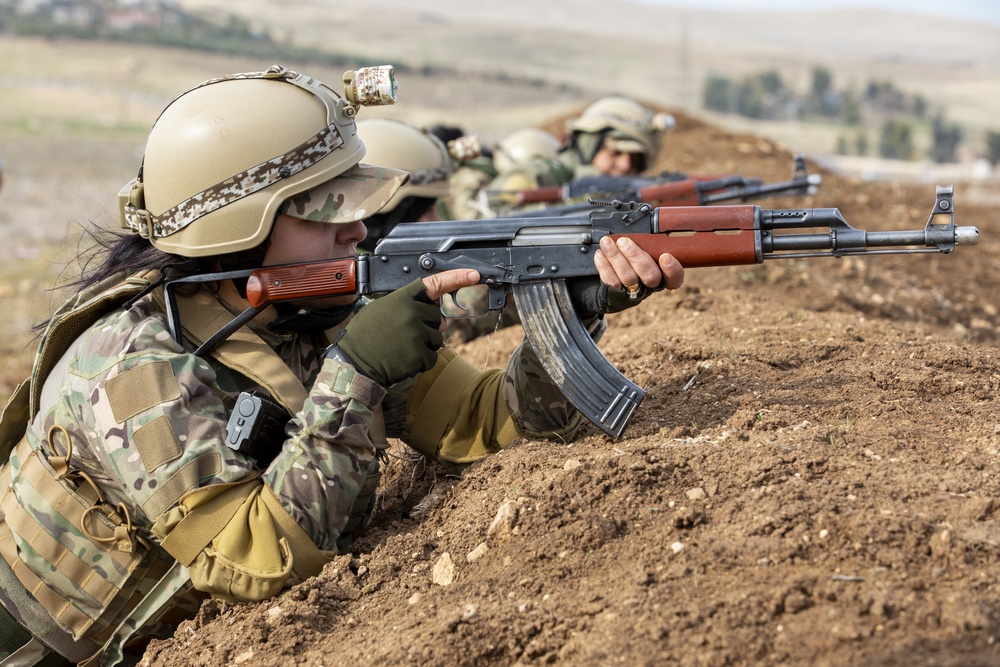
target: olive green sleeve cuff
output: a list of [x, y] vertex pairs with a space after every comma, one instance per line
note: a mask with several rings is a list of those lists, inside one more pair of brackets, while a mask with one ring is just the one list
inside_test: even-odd
[[320, 376], [316, 383], [325, 382], [333, 395], [340, 396], [359, 401], [369, 408], [374, 410], [382, 401], [386, 394], [386, 389], [376, 382], [360, 373], [350, 364], [333, 359], [327, 358], [324, 363]]

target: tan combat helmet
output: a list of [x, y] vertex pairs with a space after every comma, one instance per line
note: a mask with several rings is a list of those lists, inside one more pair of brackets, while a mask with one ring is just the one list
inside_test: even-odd
[[528, 165], [531, 161], [539, 158], [550, 161], [556, 161], [561, 146], [559, 140], [547, 132], [537, 128], [524, 128], [504, 137], [494, 148], [493, 159], [495, 168], [500, 172], [507, 172]]
[[365, 154], [364, 143], [358, 138], [354, 118], [360, 106], [394, 103], [396, 87], [392, 67], [367, 68], [344, 74], [344, 97], [313, 78], [275, 66], [264, 72], [237, 74], [207, 81], [178, 96], [160, 115], [150, 132], [140, 173], [119, 194], [121, 226], [139, 234], [163, 251], [193, 258], [236, 252], [256, 247], [266, 239], [282, 203], [295, 196], [301, 209], [304, 198], [310, 210], [289, 214], [330, 222], [351, 222], [373, 214], [388, 201], [408, 176], [394, 170], [357, 165]]
[[659, 136], [662, 131], [672, 129], [674, 125], [674, 117], [664, 113], [656, 113], [632, 99], [621, 96], [608, 96], [593, 103], [584, 110], [581, 115], [568, 124], [568, 130], [574, 133], [579, 132], [593, 134], [606, 133], [605, 137], [616, 150], [626, 153], [640, 153], [650, 159], [655, 157], [659, 147]]
[[368, 118], [357, 121], [358, 135], [367, 147], [365, 163], [380, 165], [410, 172], [410, 178], [407, 184], [400, 188], [380, 212], [387, 213], [394, 210], [402, 200], [408, 197], [418, 197], [436, 199], [447, 196], [449, 189], [449, 177], [465, 161], [479, 155], [478, 140], [473, 136], [467, 136], [445, 143], [429, 131], [402, 121], [384, 118]]

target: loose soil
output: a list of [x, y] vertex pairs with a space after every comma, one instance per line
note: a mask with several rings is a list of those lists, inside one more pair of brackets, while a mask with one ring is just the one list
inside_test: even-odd
[[[602, 348], [609, 360], [649, 392], [623, 437], [613, 440], [589, 424], [574, 443], [525, 440], [453, 477], [397, 444], [368, 533], [315, 578], [263, 604], [208, 604], [170, 640], [151, 643], [142, 664], [151, 667], [374, 665], [466, 666], [479, 665], [856, 665], [983, 666], [1000, 664], [1000, 328], [1000, 222], [997, 209], [964, 203], [968, 185], [956, 184], [956, 223], [980, 228], [980, 243], [953, 253], [771, 261], [761, 266], [691, 269], [681, 290], [659, 293], [631, 312], [613, 315]], [[721, 131], [677, 111], [678, 128], [667, 140], [656, 168], [784, 180], [791, 172], [792, 154], [764, 139]], [[935, 201], [935, 186], [856, 182], [827, 172], [816, 196], [757, 201], [768, 208], [838, 207], [852, 225], [869, 230], [922, 229]], [[521, 339], [516, 326], [456, 347], [480, 366], [499, 365]]]

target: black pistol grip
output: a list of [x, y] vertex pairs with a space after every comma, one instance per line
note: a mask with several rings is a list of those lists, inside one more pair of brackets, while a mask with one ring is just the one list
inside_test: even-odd
[[587, 418], [611, 436], [618, 438], [645, 395], [645, 391], [625, 377], [601, 352], [583, 325], [572, 304], [568, 288], [564, 280], [545, 280], [517, 283], [512, 286], [516, 306], [521, 318], [526, 337], [549, 375], [570, 402]]

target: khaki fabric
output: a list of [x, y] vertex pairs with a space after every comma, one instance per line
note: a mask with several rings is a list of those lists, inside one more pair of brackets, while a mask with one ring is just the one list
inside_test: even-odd
[[[267, 599], [277, 594], [288, 585], [318, 573], [334, 554], [327, 554], [319, 550], [255, 474], [241, 482], [200, 488], [185, 495], [177, 506], [161, 516], [153, 526], [153, 532], [162, 538], [162, 546], [187, 567], [195, 587], [218, 598], [234, 602]], [[295, 559], [301, 560], [296, 577], [292, 578]]]
[[30, 377], [17, 386], [0, 416], [0, 460], [6, 460], [12, 450], [24, 435], [29, 418]]
[[522, 437], [514, 423], [502, 392], [503, 374], [492, 371], [481, 371], [457, 355], [453, 349], [448, 348], [440, 352], [438, 362], [432, 370], [420, 376], [408, 405], [406, 442], [416, 450], [445, 464], [465, 465], [479, 460]]

